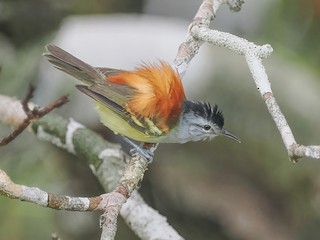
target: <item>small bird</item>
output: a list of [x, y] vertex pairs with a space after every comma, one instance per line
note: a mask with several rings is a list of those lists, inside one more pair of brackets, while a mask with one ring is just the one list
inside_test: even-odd
[[[129, 139], [141, 142], [152, 143], [185, 143], [191, 141], [195, 141], [211, 139], [219, 135], [225, 136], [240, 142], [238, 138], [224, 128], [224, 118], [222, 112], [218, 109], [217, 105], [212, 106], [208, 103], [190, 101], [186, 99], [183, 86], [179, 74], [168, 63], [161, 61], [157, 64], [142, 64], [132, 71], [121, 70], [110, 68], [105, 68], [93, 67], [54, 45], [46, 45], [47, 52], [44, 54], [55, 67], [80, 80], [87, 85], [76, 85], [77, 89], [94, 99], [96, 103], [96, 108], [100, 116], [101, 122], [115, 133], [123, 136], [132, 145], [136, 148], [140, 148], [136, 144]], [[147, 158], [152, 158], [151, 154], [139, 149]]]

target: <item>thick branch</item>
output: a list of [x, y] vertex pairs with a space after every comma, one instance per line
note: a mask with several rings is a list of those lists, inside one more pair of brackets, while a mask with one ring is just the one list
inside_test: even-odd
[[80, 211], [88, 211], [99, 210], [99, 204], [102, 200], [104, 196], [100, 196], [91, 198], [83, 197], [58, 196], [44, 191], [38, 188], [34, 187], [30, 187], [14, 183], [4, 171], [0, 169], [0, 195], [3, 195], [12, 199], [17, 199], [28, 202], [36, 204], [41, 206], [48, 207], [59, 210]]

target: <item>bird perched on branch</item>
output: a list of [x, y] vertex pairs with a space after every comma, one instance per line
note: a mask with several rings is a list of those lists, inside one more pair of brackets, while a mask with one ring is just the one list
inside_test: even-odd
[[[166, 62], [160, 61], [159, 64], [144, 64], [131, 71], [120, 70], [111, 68], [103, 68], [93, 67], [54, 45], [46, 45], [47, 52], [44, 54], [55, 67], [80, 80], [87, 85], [76, 85], [78, 89], [95, 100], [98, 113], [100, 114], [101, 122], [115, 133], [124, 136], [127, 141], [136, 148], [140, 148], [129, 139], [141, 142], [152, 143], [184, 143], [190, 141], [196, 141], [208, 139], [212, 139], [218, 135], [222, 135], [230, 138], [239, 141], [237, 137], [223, 128], [224, 120], [222, 112], [218, 110], [217, 105], [212, 106], [208, 103], [190, 101], [186, 99], [184, 91], [179, 74]], [[153, 157], [146, 151], [139, 149], [148, 159]]]

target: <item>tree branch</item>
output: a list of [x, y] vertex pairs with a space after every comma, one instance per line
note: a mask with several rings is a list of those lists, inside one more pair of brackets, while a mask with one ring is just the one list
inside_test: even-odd
[[217, 11], [222, 4], [227, 3], [232, 11], [240, 11], [241, 7], [244, 2], [243, 0], [203, 0], [203, 1], [198, 10], [193, 20], [189, 26], [189, 33], [185, 41], [180, 45], [176, 56], [174, 62], [176, 68], [181, 76], [185, 76], [184, 75], [187, 69], [189, 63], [197, 53], [199, 49], [203, 42], [209, 40], [200, 37], [193, 33], [193, 28], [199, 28], [205, 30], [209, 30], [211, 31], [209, 26], [211, 21], [214, 20]]
[[[180, 46], [175, 63], [178, 67], [178, 71], [182, 74], [184, 74], [188, 64], [193, 57], [197, 52], [200, 46], [204, 41], [222, 47], [229, 49], [241, 55], [244, 55], [257, 88], [265, 102], [269, 112], [271, 115], [279, 131], [291, 161], [295, 162], [302, 157], [309, 157], [317, 159], [320, 159], [320, 146], [306, 146], [296, 143], [292, 132], [272, 93], [271, 86], [263, 65], [261, 59], [268, 57], [273, 51], [272, 47], [268, 44], [260, 46], [241, 38], [231, 34], [209, 29], [209, 19], [214, 18], [217, 8], [225, 1], [213, 0], [204, 0], [196, 16], [190, 26], [187, 41]], [[234, 10], [239, 10], [243, 1], [231, 0], [233, 1], [227, 1], [228, 5]]]
[[[52, 113], [44, 117], [33, 122], [28, 129], [32, 131], [40, 140], [47, 141], [75, 155], [81, 160], [85, 161], [106, 191], [109, 192], [117, 188], [119, 180], [124, 174], [125, 162], [128, 162], [128, 156], [121, 150], [119, 145], [110, 143], [106, 141], [100, 136], [71, 119], [67, 120]], [[108, 206], [107, 212], [118, 212], [118, 206], [122, 205], [121, 199], [127, 200], [121, 194], [112, 192], [91, 198], [78, 198], [67, 196], [59, 196], [48, 193], [40, 189], [14, 184], [4, 172], [0, 170], [0, 194], [16, 199], [27, 201], [44, 206], [60, 209], [81, 211], [100, 210], [105, 211]], [[154, 231], [154, 225], [148, 225], [152, 222], [156, 223], [162, 234], [158, 239], [183, 239], [164, 219], [159, 213], [148, 206], [139, 195], [139, 193], [134, 193], [132, 198], [124, 204], [120, 213], [124, 219], [134, 232], [142, 239], [150, 239], [160, 234]], [[6, 96], [0, 95], [0, 121], [10, 126], [17, 126], [25, 119], [26, 115], [22, 108], [21, 102], [12, 98]], [[106, 215], [102, 216], [102, 224], [105, 219]], [[136, 209], [143, 209], [143, 211], [136, 211]], [[117, 219], [114, 215], [110, 219]], [[22, 191], [22, 189], [28, 189], [28, 191]], [[103, 232], [108, 228], [104, 227]], [[76, 205], [68, 204], [72, 202]], [[111, 217], [107, 214], [108, 219]], [[112, 228], [112, 224], [108, 227]]]
[[29, 106], [29, 102], [32, 97], [33, 97], [34, 87], [30, 84], [29, 90], [24, 100], [21, 101], [21, 104], [24, 111], [26, 115], [25, 119], [20, 123], [14, 131], [7, 136], [1, 139], [0, 142], [0, 146], [2, 146], [6, 145], [12, 141], [26, 129], [31, 122], [32, 120], [40, 118], [52, 111], [52, 110], [61, 106], [67, 102], [68, 102], [68, 98], [67, 96], [63, 96], [58, 99], [49, 105], [40, 109], [34, 106], [30, 110]]
[[[145, 172], [149, 163], [142, 155], [137, 153], [133, 155], [129, 163], [126, 167], [123, 175], [118, 185], [112, 194], [121, 193], [123, 197], [129, 198], [131, 194], [142, 180]], [[202, 40], [200, 40], [190, 33], [185, 42], [180, 45], [178, 52], [174, 61], [175, 67], [181, 76], [183, 76], [189, 63], [198, 51], [202, 43]], [[227, 1], [221, 0], [204, 0], [200, 7], [189, 28], [191, 30], [195, 26], [200, 26], [205, 28], [209, 28], [209, 25], [220, 5]], [[102, 239], [107, 239], [115, 237], [109, 229], [116, 229], [114, 224], [117, 222], [113, 219], [109, 219], [110, 215], [106, 214], [109, 216], [101, 221], [103, 226], [108, 230], [104, 231]], [[227, 2], [232, 10], [239, 10], [243, 1], [239, 0], [231, 0]], [[142, 146], [147, 149], [153, 152], [157, 148], [158, 144], [143, 143]], [[117, 214], [110, 214], [114, 217], [117, 217]], [[104, 233], [111, 233], [110, 236]], [[119, 205], [117, 209], [122, 209]], [[120, 205], [121, 201], [118, 201]]]
[[[113, 239], [116, 231], [116, 220], [119, 212], [138, 235], [143, 239], [154, 238], [155, 219], [159, 219], [156, 226], [162, 229], [163, 234], [169, 233], [165, 238], [162, 234], [158, 239], [182, 239], [167, 223], [162, 216], [151, 210], [134, 191], [142, 179], [148, 165], [148, 161], [138, 154], [134, 154], [128, 164], [124, 167], [122, 160], [128, 157], [120, 150], [118, 145], [111, 145], [81, 125], [72, 120], [67, 121], [57, 116], [51, 115], [32, 122], [31, 128], [38, 138], [52, 143], [85, 160], [104, 187], [107, 192], [114, 189], [112, 192], [91, 198], [75, 198], [67, 196], [58, 196], [47, 193], [37, 188], [32, 188], [13, 183], [4, 172], [0, 170], [0, 192], [9, 197], [28, 201], [57, 209], [84, 211], [99, 209], [105, 211], [101, 218], [102, 234], [100, 239]], [[226, 3], [230, 6], [231, 10], [238, 11], [241, 7], [243, 0], [204, 0], [189, 27], [189, 33], [185, 41], [180, 46], [174, 61], [175, 66], [180, 75], [184, 75], [189, 63], [196, 54], [203, 42], [208, 42], [231, 50], [239, 54], [244, 55], [258, 90], [263, 98], [272, 117], [281, 135], [290, 159], [294, 161], [301, 157], [320, 158], [320, 146], [304, 146], [296, 143], [293, 134], [273, 95], [268, 78], [261, 60], [267, 57], [273, 52], [270, 45], [259, 46], [246, 40], [231, 34], [209, 29], [209, 24], [213, 20], [220, 5]], [[21, 124], [30, 110], [27, 103], [18, 106], [13, 100], [0, 95], [0, 120], [5, 123], [14, 126]], [[151, 218], [140, 218], [134, 209], [138, 206], [146, 210]], [[144, 146], [155, 150], [157, 144]], [[148, 221], [152, 222], [152, 226], [148, 227]], [[21, 113], [22, 107], [26, 113]], [[17, 120], [22, 115], [21, 121]], [[11, 104], [16, 106], [7, 106]], [[131, 195], [133, 196], [127, 201]]]

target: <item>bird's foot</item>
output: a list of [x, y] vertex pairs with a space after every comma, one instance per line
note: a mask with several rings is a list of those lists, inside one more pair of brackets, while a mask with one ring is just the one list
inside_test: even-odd
[[130, 151], [130, 152], [132, 155], [136, 153], [140, 154], [141, 155], [146, 158], [146, 159], [149, 163], [152, 162], [154, 156], [153, 152], [147, 149], [145, 149], [141, 147], [135, 143], [131, 140], [124, 136], [121, 137], [129, 144], [133, 147]]

